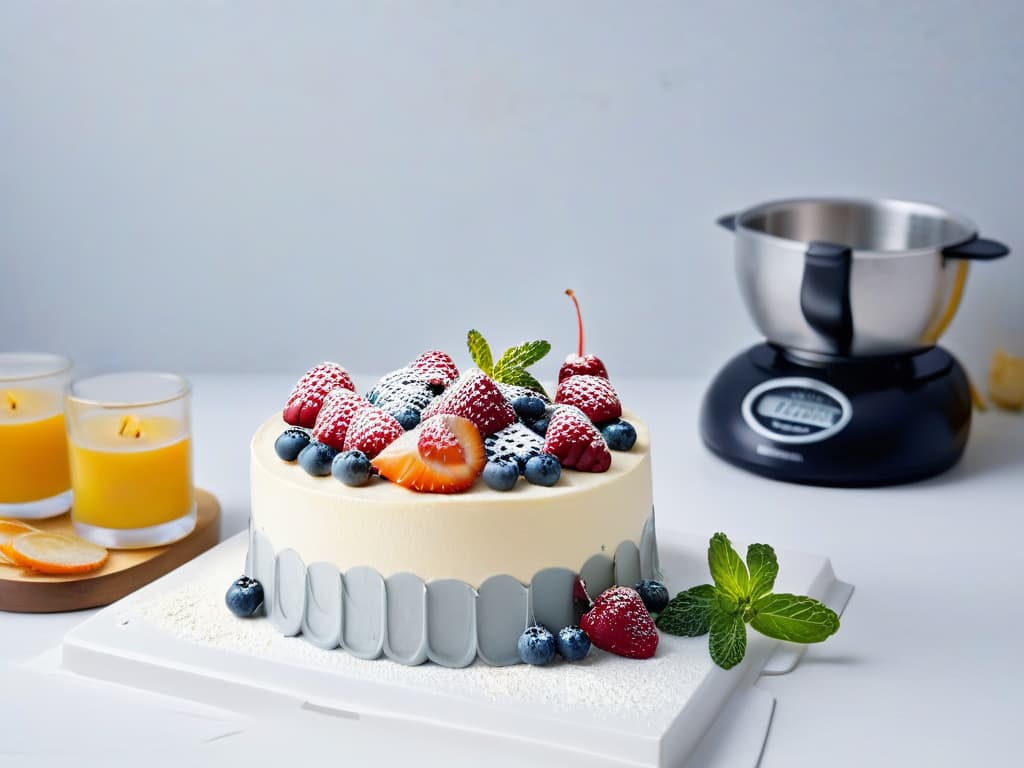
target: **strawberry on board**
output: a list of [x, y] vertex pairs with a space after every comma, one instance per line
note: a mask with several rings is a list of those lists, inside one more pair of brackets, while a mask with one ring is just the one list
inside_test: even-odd
[[422, 413], [422, 420], [441, 414], [448, 414], [464, 417], [474, 423], [482, 435], [493, 434], [517, 421], [516, 413], [499, 388], [495, 381], [478, 369], [471, 369], [458, 378], [442, 395], [434, 400]]
[[373, 407], [366, 399], [356, 393], [344, 388], [338, 388], [328, 393], [313, 426], [313, 438], [319, 442], [326, 444], [338, 451], [343, 450], [348, 429], [355, 416], [364, 409]]
[[371, 459], [402, 435], [405, 431], [395, 417], [379, 408], [371, 406], [358, 412], [352, 419], [345, 436], [343, 450], [360, 450]]
[[576, 408], [568, 406], [557, 407], [549, 422], [545, 435], [543, 451], [555, 455], [563, 467], [592, 472], [604, 472], [611, 466], [611, 454], [602, 435], [586, 416]]
[[420, 425], [399, 437], [373, 459], [373, 465], [380, 475], [397, 484], [415, 491], [437, 493], [454, 493], [466, 490], [471, 487], [484, 468], [486, 458], [483, 440], [479, 431], [472, 421], [456, 415], [442, 414], [425, 419]]
[[454, 360], [445, 352], [438, 350], [428, 350], [417, 357], [408, 367], [422, 376], [430, 385], [446, 387], [458, 378], [459, 372]]
[[608, 589], [595, 600], [592, 608], [581, 617], [580, 626], [588, 635], [593, 645], [606, 651], [620, 656], [637, 659], [651, 658], [655, 653], [659, 638], [655, 624], [637, 591], [628, 587], [616, 586]]
[[622, 415], [621, 401], [609, 380], [603, 377], [584, 374], [578, 374], [562, 380], [558, 385], [555, 398], [555, 403], [576, 406], [595, 424], [618, 418]]
[[350, 376], [341, 366], [331, 362], [324, 362], [307, 371], [295, 386], [286, 403], [283, 413], [284, 420], [291, 425], [312, 428], [328, 393], [339, 388], [355, 391], [355, 387]]

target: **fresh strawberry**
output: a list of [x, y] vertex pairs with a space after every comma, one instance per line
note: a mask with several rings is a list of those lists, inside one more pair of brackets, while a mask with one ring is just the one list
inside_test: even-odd
[[486, 461], [483, 439], [473, 421], [456, 415], [444, 414], [426, 419], [417, 427], [398, 438], [373, 459], [373, 465], [382, 476], [397, 484], [420, 492], [447, 493], [461, 492], [471, 487], [482, 471]]
[[574, 304], [577, 316], [578, 334], [578, 349], [577, 354], [567, 356], [559, 371], [558, 379], [559, 383], [568, 378], [577, 375], [590, 375], [608, 378], [607, 371], [602, 361], [592, 354], [584, 354], [584, 337], [582, 317], [578, 301], [572, 289], [567, 289], [566, 294], [570, 296]]
[[606, 471], [611, 466], [611, 454], [602, 435], [586, 416], [578, 408], [566, 406], [556, 408], [550, 420], [546, 433], [543, 451], [555, 455], [563, 467], [598, 473]]
[[599, 423], [620, 417], [622, 413], [621, 403], [615, 389], [607, 378], [583, 374], [569, 377], [558, 384], [555, 399], [555, 403], [575, 406], [585, 413], [592, 422]]
[[339, 365], [329, 362], [324, 362], [307, 371], [295, 386], [286, 403], [283, 413], [284, 420], [291, 425], [310, 428], [314, 426], [318, 414], [328, 393], [339, 388], [355, 391], [355, 387], [348, 373]]
[[371, 459], [392, 443], [405, 432], [401, 425], [392, 415], [381, 409], [372, 406], [358, 412], [352, 419], [345, 436], [343, 450], [359, 450], [366, 454]]
[[458, 378], [459, 372], [453, 359], [445, 352], [438, 350], [430, 350], [423, 353], [407, 366], [425, 378], [428, 384], [442, 387], [446, 387]]
[[365, 399], [356, 393], [340, 387], [327, 394], [313, 427], [313, 438], [319, 442], [326, 444], [339, 451], [344, 449], [346, 435], [353, 418], [364, 409], [374, 407]]
[[424, 420], [436, 415], [447, 414], [461, 416], [472, 421], [483, 435], [493, 434], [518, 420], [511, 405], [505, 398], [498, 386], [491, 378], [478, 369], [471, 369], [458, 378], [444, 394], [437, 398], [423, 411], [422, 416]]
[[608, 652], [628, 658], [647, 659], [655, 654], [659, 639], [656, 627], [639, 594], [632, 587], [616, 586], [608, 589], [595, 600], [592, 608], [581, 617], [580, 626], [587, 634], [594, 645]]

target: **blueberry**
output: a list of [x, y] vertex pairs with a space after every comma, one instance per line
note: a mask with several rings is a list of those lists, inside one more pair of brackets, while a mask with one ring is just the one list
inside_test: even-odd
[[560, 630], [557, 637], [557, 649], [560, 655], [568, 661], [578, 661], [586, 657], [591, 647], [591, 642], [587, 634], [579, 626], [571, 625]]
[[557, 457], [547, 453], [542, 453], [529, 459], [526, 463], [524, 473], [526, 480], [532, 484], [544, 486], [553, 486], [558, 482], [561, 472], [561, 467]]
[[515, 398], [510, 402], [518, 417], [525, 422], [533, 421], [543, 416], [546, 409], [546, 403], [540, 397], [524, 395]]
[[549, 419], [545, 417], [546, 418], [540, 418], [528, 424], [530, 428], [539, 435], [545, 436], [549, 423]]
[[646, 579], [639, 582], [635, 585], [635, 589], [639, 594], [646, 608], [653, 613], [659, 613], [665, 609], [669, 602], [669, 593], [667, 587], [659, 581]]
[[482, 475], [485, 483], [494, 490], [501, 491], [507, 491], [515, 487], [519, 477], [520, 471], [518, 464], [513, 461], [488, 461], [485, 465]]
[[608, 424], [602, 428], [601, 432], [609, 448], [619, 451], [629, 451], [636, 442], [637, 436], [635, 428], [627, 421], [619, 420], [619, 421]]
[[289, 428], [282, 433], [276, 440], [274, 445], [276, 454], [284, 461], [290, 462], [295, 461], [300, 452], [310, 443], [310, 435], [304, 430], [297, 428]]
[[392, 414], [406, 432], [416, 427], [420, 422], [421, 417], [420, 412], [413, 408], [409, 407], [403, 407], [393, 412]]
[[534, 625], [526, 629], [520, 637], [517, 643], [517, 649], [520, 659], [525, 663], [533, 665], [542, 665], [548, 663], [554, 658], [556, 651], [556, 644], [554, 636], [545, 627]]
[[337, 454], [333, 459], [331, 465], [331, 472], [336, 479], [349, 486], [361, 486], [367, 482], [371, 473], [371, 464], [366, 454], [359, 450], [349, 450]]
[[298, 455], [298, 463], [307, 473], [313, 476], [325, 476], [330, 474], [332, 463], [337, 451], [329, 445], [312, 440]]
[[253, 616], [264, 602], [264, 591], [262, 585], [256, 580], [244, 575], [231, 584], [225, 595], [225, 602], [229, 610], [238, 617], [248, 617]]

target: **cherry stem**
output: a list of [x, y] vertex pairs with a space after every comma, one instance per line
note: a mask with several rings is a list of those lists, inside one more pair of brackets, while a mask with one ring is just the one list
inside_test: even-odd
[[566, 289], [565, 293], [571, 298], [575, 306], [577, 316], [578, 332], [578, 356], [582, 357], [584, 349], [584, 336], [582, 318], [580, 307], [575, 294], [572, 289]]

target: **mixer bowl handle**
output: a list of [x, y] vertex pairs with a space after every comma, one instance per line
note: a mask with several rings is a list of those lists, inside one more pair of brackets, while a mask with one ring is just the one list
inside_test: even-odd
[[944, 248], [942, 252], [943, 256], [950, 258], [978, 260], [992, 260], [1006, 256], [1011, 251], [1007, 246], [997, 241], [978, 237], [974, 237], [962, 243]]
[[809, 325], [831, 342], [834, 354], [845, 355], [849, 354], [853, 337], [853, 322], [850, 298], [850, 275], [853, 257], [851, 248], [843, 245], [818, 241], [810, 242], [806, 251], [800, 296], [801, 311]]

